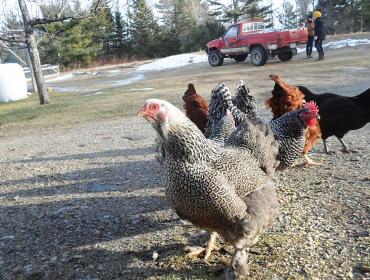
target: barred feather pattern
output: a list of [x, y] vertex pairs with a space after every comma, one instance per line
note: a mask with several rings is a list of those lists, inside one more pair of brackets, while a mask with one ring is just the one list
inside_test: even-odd
[[233, 118], [232, 115], [228, 115], [226, 114], [218, 123], [213, 126], [212, 132], [208, 139], [215, 141], [223, 145], [225, 142], [236, 129], [235, 127], [235, 123]]
[[278, 118], [270, 120], [269, 123], [270, 127], [279, 143], [279, 148], [278, 159], [280, 163], [279, 169], [283, 169], [290, 166], [294, 163], [296, 159], [301, 158], [305, 144], [305, 135], [307, 130], [307, 126], [302, 122], [299, 116], [300, 113], [306, 110], [305, 108], [290, 112], [289, 112]]
[[234, 118], [240, 122], [235, 132], [231, 134], [226, 143], [230, 146], [247, 148], [258, 161], [262, 170], [269, 176], [273, 175], [279, 163], [276, 159], [278, 152], [278, 143], [275, 139], [273, 134], [269, 126], [260, 120], [255, 119], [254, 123], [250, 120], [249, 116], [240, 110], [233, 104], [229, 90], [224, 84], [220, 84], [217, 89], [222, 94], [225, 105], [231, 112]]
[[[258, 108], [254, 97], [249, 94], [250, 90], [245, 84], [243, 80], [240, 80], [236, 85], [236, 95], [232, 97], [232, 103], [252, 120], [257, 118], [257, 114]], [[208, 115], [205, 136], [209, 137], [213, 131], [213, 127], [217, 126], [221, 119], [225, 116], [226, 112], [226, 108], [223, 99], [222, 92], [219, 91], [220, 87], [217, 87], [212, 90], [211, 99], [208, 108]], [[235, 120], [237, 125], [239, 124], [239, 120]]]
[[270, 182], [265, 173], [260, 169], [259, 164], [253, 156], [250, 151], [233, 147], [224, 148], [214, 145], [203, 136], [200, 131], [194, 131], [193, 124], [173, 128], [175, 129], [168, 134], [168, 140], [164, 141], [164, 148], [166, 149], [164, 163], [165, 179], [167, 187], [166, 194], [167, 199], [180, 217], [188, 220], [200, 227], [216, 231], [222, 235], [228, 240], [232, 239], [227, 232], [232, 231], [235, 236], [242, 236], [246, 213], [246, 204], [242, 201], [255, 191], [263, 188]]
[[258, 109], [257, 104], [254, 97], [253, 96], [248, 93], [250, 93], [250, 89], [246, 86], [243, 80], [240, 80], [237, 84], [236, 86], [237, 90], [235, 98], [232, 101], [235, 106], [240, 110], [247, 115], [249, 119], [253, 120], [257, 118], [257, 113]]

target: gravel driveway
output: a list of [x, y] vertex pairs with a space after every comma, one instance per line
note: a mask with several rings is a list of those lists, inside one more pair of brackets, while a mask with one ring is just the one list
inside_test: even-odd
[[[186, 259], [181, 248], [189, 242], [197, 242], [191, 234], [198, 231], [192, 226], [179, 220], [166, 204], [162, 185], [160, 168], [154, 160], [153, 140], [155, 131], [143, 120], [133, 117], [126, 119], [91, 123], [74, 127], [46, 129], [42, 131], [25, 130], [2, 133], [0, 140], [0, 279], [220, 279], [222, 271], [221, 259], [228, 260], [230, 256], [225, 250], [214, 254], [212, 266], [208, 267], [200, 260]], [[322, 167], [308, 168], [296, 167], [278, 175], [276, 179], [281, 207], [281, 215], [276, 225], [255, 247], [251, 256], [252, 268], [252, 279], [365, 279], [369, 270], [369, 166], [370, 124], [361, 130], [350, 132], [346, 139], [350, 146], [359, 153], [341, 154], [336, 138], [329, 141], [332, 149], [338, 151], [333, 155], [326, 155], [321, 152], [322, 144], [315, 146], [311, 158], [324, 162]]]

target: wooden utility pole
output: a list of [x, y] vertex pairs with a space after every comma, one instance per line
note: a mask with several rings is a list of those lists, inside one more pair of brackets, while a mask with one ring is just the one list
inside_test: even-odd
[[29, 13], [26, 5], [25, 0], [18, 0], [18, 2], [22, 16], [25, 34], [25, 38], [27, 43], [29, 53], [33, 72], [35, 77], [39, 97], [41, 105], [49, 103], [48, 93], [45, 87], [40, 58], [34, 34], [33, 26], [31, 25], [31, 21]]

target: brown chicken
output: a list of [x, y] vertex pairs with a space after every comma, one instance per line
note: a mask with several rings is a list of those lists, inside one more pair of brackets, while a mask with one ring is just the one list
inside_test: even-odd
[[[279, 117], [288, 112], [299, 109], [303, 107], [305, 103], [304, 95], [298, 88], [291, 85], [282, 80], [278, 75], [269, 75], [270, 79], [274, 81], [275, 85], [272, 94], [273, 96], [265, 102], [266, 106], [271, 108], [272, 113], [274, 119]], [[309, 158], [307, 154], [311, 150], [313, 146], [321, 137], [321, 132], [319, 124], [309, 127], [306, 134], [306, 139], [305, 146], [303, 152], [305, 163], [305, 165], [320, 165]]]
[[185, 103], [184, 104], [184, 108], [186, 112], [186, 115], [204, 134], [207, 123], [208, 109], [208, 104], [206, 100], [201, 96], [197, 94], [194, 85], [195, 84], [189, 83], [188, 88], [185, 92], [182, 98]]

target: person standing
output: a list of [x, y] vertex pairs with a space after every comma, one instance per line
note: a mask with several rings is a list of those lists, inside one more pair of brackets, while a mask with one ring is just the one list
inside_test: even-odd
[[315, 48], [316, 48], [319, 54], [319, 56], [318, 60], [323, 60], [324, 58], [324, 51], [322, 45], [323, 40], [325, 40], [325, 33], [324, 24], [322, 19], [321, 12], [317, 9], [313, 12], [314, 30]]
[[314, 29], [315, 25], [312, 18], [312, 14], [309, 14], [306, 20], [306, 26], [308, 33], [308, 39], [306, 45], [306, 53], [307, 59], [312, 58], [312, 52], [314, 40], [315, 33]]

